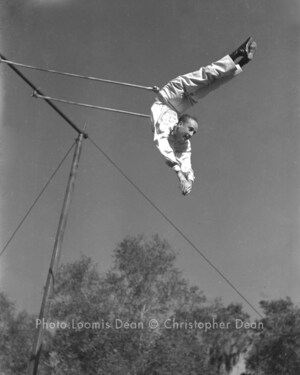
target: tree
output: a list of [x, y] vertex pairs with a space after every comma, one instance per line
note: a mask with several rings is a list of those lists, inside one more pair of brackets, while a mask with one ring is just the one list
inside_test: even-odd
[[[239, 359], [240, 354], [245, 353], [247, 350], [251, 341], [251, 331], [244, 329], [236, 329], [235, 324], [236, 318], [245, 321], [250, 317], [242, 311], [242, 306], [238, 304], [231, 304], [225, 307], [219, 299], [213, 302], [205, 305], [187, 305], [176, 310], [172, 318], [177, 323], [183, 323], [183, 328], [188, 327], [187, 329], [182, 329], [168, 330], [160, 339], [165, 341], [163, 347], [167, 348], [170, 344], [178, 350], [168, 356], [168, 351], [161, 350], [161, 353], [165, 353], [167, 358], [174, 354], [180, 358], [180, 354], [187, 351], [193, 356], [200, 355], [197, 361], [198, 371], [201, 369], [201, 374], [229, 374], [233, 367]], [[187, 361], [188, 364], [193, 365], [193, 361]], [[178, 375], [186, 371], [178, 371]], [[186, 367], [186, 362], [182, 362]]]
[[247, 366], [250, 372], [259, 373], [266, 375], [280, 375], [284, 374], [291, 375], [296, 375], [300, 373], [300, 307], [294, 305], [290, 298], [273, 301], [261, 301], [261, 306], [265, 312], [265, 317], [262, 321], [264, 328], [263, 332], [257, 333], [247, 362]]
[[34, 326], [34, 322], [33, 317], [28, 314], [24, 311], [16, 314], [14, 303], [10, 301], [6, 295], [1, 292], [0, 295], [0, 375], [20, 375], [25, 373], [28, 363], [31, 341], [33, 336]]
[[176, 255], [168, 243], [155, 236], [148, 241], [142, 236], [125, 238], [116, 248], [113, 253], [114, 265], [108, 273], [100, 276], [94, 263], [91, 259], [84, 256], [78, 261], [61, 267], [55, 282], [55, 293], [52, 303], [50, 319], [55, 328], [50, 331], [53, 336], [46, 337], [44, 346], [45, 350], [41, 363], [43, 370], [60, 374], [74, 375], [85, 374], [144, 375], [191, 374], [198, 375], [227, 374], [234, 363], [235, 358], [246, 345], [242, 338], [243, 333], [213, 331], [209, 332], [194, 327], [178, 329], [169, 327], [173, 319], [180, 322], [197, 321], [211, 321], [213, 316], [218, 320], [232, 319], [232, 313], [239, 317], [244, 316], [240, 306], [232, 305], [225, 307], [219, 302], [210, 305], [201, 291], [196, 287], [189, 285], [175, 265]]
[[[89, 258], [83, 255], [78, 261], [61, 266], [55, 280], [49, 318], [47, 322], [39, 370], [40, 375], [170, 375], [218, 375], [228, 375], [241, 354], [248, 354], [248, 374], [257, 375], [300, 374], [300, 309], [288, 299], [275, 301], [261, 301], [265, 316], [260, 322], [264, 327], [263, 331], [256, 329], [236, 329], [235, 320], [248, 321], [249, 317], [243, 311], [241, 305], [233, 304], [226, 306], [219, 300], [208, 302], [198, 287], [190, 286], [175, 265], [176, 255], [168, 243], [156, 236], [147, 242], [143, 236], [125, 238], [113, 252], [114, 266], [104, 275], [100, 275], [96, 264]], [[29, 348], [36, 330], [33, 317], [24, 312], [16, 314], [14, 305], [4, 294], [0, 294], [0, 375], [25, 375], [30, 352]]]
[[243, 312], [241, 304], [232, 303], [225, 307], [218, 298], [213, 304], [208, 307], [205, 316], [206, 321], [211, 321], [215, 322], [216, 329], [208, 330], [205, 336], [205, 341], [204, 341], [208, 351], [208, 360], [215, 373], [220, 374], [229, 374], [233, 367], [238, 362], [240, 355], [246, 353], [252, 340], [252, 334], [251, 330], [244, 328], [236, 329], [236, 320], [238, 319], [243, 322], [249, 321], [249, 315]]
[[[70, 323], [75, 327], [80, 323], [88, 323], [97, 322], [105, 324], [109, 324], [109, 328], [93, 329], [57, 329], [43, 362], [47, 366], [52, 366], [55, 361], [57, 370], [61, 368], [61, 373], [68, 374], [135, 374], [143, 373], [151, 367], [151, 352], [156, 340], [160, 335], [160, 328], [154, 329], [148, 329], [148, 324], [152, 317], [161, 322], [177, 308], [188, 303], [200, 304], [205, 301], [203, 294], [198, 291], [189, 292], [190, 288], [174, 265], [176, 256], [166, 241], [162, 241], [156, 236], [149, 241], [141, 237], [126, 237], [117, 247], [114, 252], [114, 266], [103, 278], [97, 273], [96, 266], [91, 259], [84, 256], [78, 261], [69, 265], [62, 266], [56, 280], [55, 297], [52, 302], [51, 320]], [[139, 323], [142, 328], [132, 326]], [[125, 324], [133, 324], [128, 329]]]

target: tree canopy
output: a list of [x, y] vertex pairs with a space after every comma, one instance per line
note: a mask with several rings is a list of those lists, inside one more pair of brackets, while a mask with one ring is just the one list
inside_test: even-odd
[[[56, 293], [52, 302], [51, 319], [62, 321], [73, 325], [73, 329], [57, 329], [48, 348], [47, 366], [53, 367], [55, 363], [57, 373], [84, 374], [201, 374], [228, 373], [238, 358], [240, 352], [245, 351], [248, 344], [248, 337], [243, 329], [236, 331], [233, 326], [226, 330], [212, 329], [196, 326], [194, 322], [202, 324], [211, 322], [230, 321], [237, 317], [244, 319], [249, 318], [238, 304], [225, 307], [221, 302], [209, 303], [198, 287], [190, 286], [175, 265], [176, 255], [168, 243], [156, 236], [147, 241], [143, 236], [126, 238], [114, 249], [114, 267], [102, 277], [97, 273], [96, 266], [91, 259], [84, 256], [77, 262], [61, 267], [56, 283]], [[101, 329], [92, 329], [93, 322], [101, 322]], [[79, 323], [89, 328], [77, 329]]]
[[15, 306], [4, 293], [0, 292], [0, 375], [20, 375], [25, 373], [27, 367], [29, 355], [29, 349], [32, 341], [34, 330], [34, 318], [24, 311], [16, 314]]
[[300, 308], [294, 305], [290, 298], [273, 301], [262, 301], [260, 306], [264, 309], [265, 318], [262, 320], [264, 324], [264, 330], [254, 336], [254, 340], [248, 361], [248, 366], [250, 370], [257, 372], [260, 371], [264, 374], [280, 375], [282, 374], [295, 375], [300, 373]]
[[261, 302], [264, 318], [247, 326], [242, 324], [237, 327], [237, 322], [251, 322], [250, 318], [243, 310], [242, 305], [233, 303], [226, 306], [219, 300], [209, 301], [197, 286], [190, 285], [176, 266], [176, 254], [168, 243], [156, 236], [147, 241], [143, 236], [128, 237], [118, 244], [113, 253], [113, 266], [106, 274], [100, 274], [96, 263], [90, 258], [83, 255], [75, 262], [61, 266], [56, 277], [49, 317], [42, 323], [25, 312], [17, 314], [13, 305], [4, 294], [0, 294], [0, 375], [25, 374], [28, 362], [30, 345], [38, 324], [43, 324], [45, 330], [42, 355], [40, 361], [39, 374], [44, 375], [108, 375], [183, 375], [228, 375], [241, 357], [247, 358], [247, 374], [288, 374], [295, 375], [300, 373], [300, 309], [289, 299]]

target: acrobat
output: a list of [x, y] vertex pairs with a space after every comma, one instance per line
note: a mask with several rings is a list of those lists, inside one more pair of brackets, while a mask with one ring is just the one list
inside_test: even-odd
[[198, 129], [198, 122], [196, 118], [184, 113], [187, 109], [194, 105], [202, 98], [210, 92], [242, 72], [242, 67], [253, 59], [257, 46], [252, 37], [249, 37], [240, 47], [230, 54], [215, 62], [194, 72], [179, 76], [168, 83], [159, 91], [154, 103], [151, 108], [151, 121], [155, 144], [169, 166], [175, 171], [180, 182], [181, 191], [183, 195], [188, 195], [191, 191], [195, 177], [191, 162], [191, 145], [190, 140]]

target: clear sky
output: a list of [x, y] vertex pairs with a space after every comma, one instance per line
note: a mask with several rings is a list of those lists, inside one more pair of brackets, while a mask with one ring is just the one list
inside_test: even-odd
[[[0, 4], [0, 51], [7, 59], [26, 64], [147, 86], [162, 86], [177, 75], [194, 70], [232, 51], [251, 34], [258, 42], [258, 51], [253, 62], [245, 67], [243, 74], [202, 100], [190, 113], [198, 117], [200, 129], [192, 141], [194, 169], [197, 177], [191, 196], [181, 197], [176, 176], [166, 165], [153, 144], [150, 126], [147, 119], [57, 104], [80, 128], [87, 124], [86, 132], [132, 180], [232, 282], [256, 308], [261, 299], [275, 299], [289, 295], [298, 304], [300, 278], [299, 231], [299, 193], [300, 159], [299, 140], [299, 2], [295, 0], [86, 0], [2, 0]], [[157, 233], [178, 251], [177, 265], [190, 280], [204, 291], [208, 298], [222, 297], [225, 303], [242, 300], [177, 232], [153, 208], [99, 152], [87, 139], [84, 144], [61, 257], [62, 262], [74, 261], [82, 253], [92, 257], [103, 273], [112, 265], [112, 249], [127, 235], [144, 234], [148, 237]], [[1, 244], [4, 245], [76, 137], [76, 132], [43, 101], [31, 97], [32, 91], [6, 64], [0, 64], [0, 172]], [[1, 288], [19, 307], [38, 314], [72, 158], [71, 154], [0, 259]], [[147, 114], [156, 94], [150, 92], [58, 76], [22, 69], [23, 73], [46, 95]], [[247, 305], [244, 310], [252, 313]]]

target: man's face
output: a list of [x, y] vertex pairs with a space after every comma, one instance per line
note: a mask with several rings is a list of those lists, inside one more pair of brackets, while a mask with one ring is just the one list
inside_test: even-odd
[[175, 136], [176, 140], [183, 143], [190, 139], [197, 131], [198, 129], [198, 125], [196, 121], [191, 118], [184, 121], [180, 121], [177, 125], [175, 129]]

